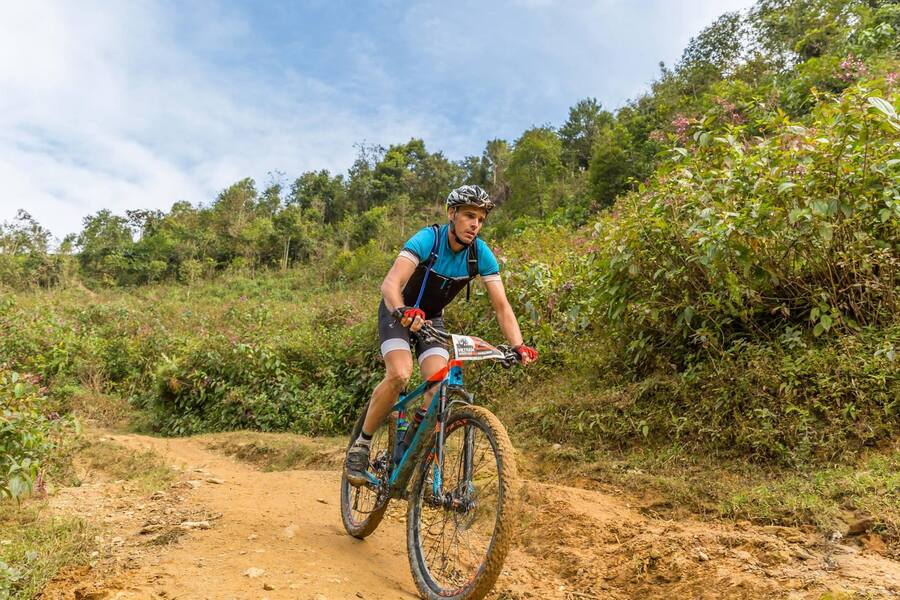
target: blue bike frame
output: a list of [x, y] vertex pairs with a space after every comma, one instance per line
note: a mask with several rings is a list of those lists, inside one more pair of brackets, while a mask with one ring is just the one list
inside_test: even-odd
[[407, 486], [418, 460], [426, 450], [430, 448], [432, 438], [436, 431], [438, 438], [437, 449], [438, 455], [434, 463], [433, 491], [436, 497], [442, 496], [443, 441], [448, 405], [448, 398], [452, 392], [465, 394], [463, 390], [462, 361], [452, 359], [447, 366], [410, 392], [400, 396], [399, 400], [392, 408], [397, 411], [405, 411], [409, 403], [425, 393], [435, 385], [439, 386], [429, 406], [410, 443], [397, 464], [393, 469], [387, 485], [390, 497], [401, 498], [405, 496]]

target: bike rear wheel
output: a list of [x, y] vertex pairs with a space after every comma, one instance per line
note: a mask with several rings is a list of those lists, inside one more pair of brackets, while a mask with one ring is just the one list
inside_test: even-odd
[[[350, 484], [343, 473], [341, 479], [341, 517], [345, 529], [351, 536], [362, 539], [374, 532], [383, 518], [389, 502], [386, 486], [390, 473], [390, 465], [394, 444], [396, 424], [392, 415], [387, 423], [383, 424], [373, 436], [370, 448], [370, 469], [384, 484], [380, 487], [366, 485], [355, 487]], [[348, 447], [353, 444], [361, 433], [368, 407], [368, 402], [363, 409], [351, 433]]]
[[513, 448], [505, 429], [498, 419], [484, 408], [468, 405], [453, 410], [446, 425], [443, 467], [440, 471], [443, 482], [443, 496], [434, 495], [435, 465], [438, 459], [436, 434], [431, 449], [422, 460], [410, 494], [407, 518], [407, 546], [413, 578], [422, 597], [431, 600], [479, 600], [489, 592], [500, 573], [511, 541], [518, 482]]

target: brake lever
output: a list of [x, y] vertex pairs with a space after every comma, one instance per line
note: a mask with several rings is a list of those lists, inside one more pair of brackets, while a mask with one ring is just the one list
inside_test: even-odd
[[506, 368], [510, 368], [520, 360], [518, 355], [510, 346], [506, 345], [501, 345], [496, 347], [503, 352], [505, 356], [502, 360], [498, 361], [502, 367]]
[[423, 341], [439, 343], [446, 346], [448, 343], [447, 339], [440, 334], [432, 325], [427, 322], [426, 321], [419, 330], [420, 331], [413, 333], [422, 337]]

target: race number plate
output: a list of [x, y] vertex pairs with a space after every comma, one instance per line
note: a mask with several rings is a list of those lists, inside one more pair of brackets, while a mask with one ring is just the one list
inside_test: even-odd
[[502, 359], [506, 356], [500, 350], [477, 337], [471, 336], [451, 335], [455, 356], [459, 360], [471, 360]]

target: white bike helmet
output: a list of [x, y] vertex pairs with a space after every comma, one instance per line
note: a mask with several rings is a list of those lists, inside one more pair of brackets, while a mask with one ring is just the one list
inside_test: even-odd
[[464, 185], [451, 191], [446, 199], [446, 204], [447, 208], [463, 206], [473, 206], [482, 208], [489, 212], [493, 209], [495, 205], [486, 191], [477, 185]]

